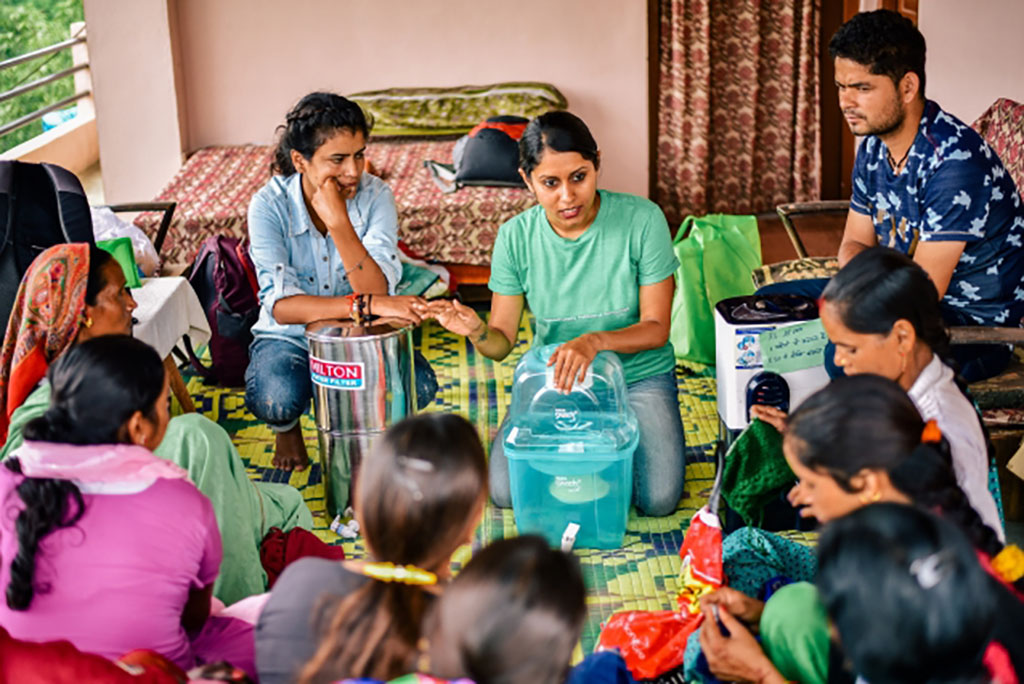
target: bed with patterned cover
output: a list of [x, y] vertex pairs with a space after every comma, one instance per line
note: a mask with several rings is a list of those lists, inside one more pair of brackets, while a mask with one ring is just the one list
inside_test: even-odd
[[[455, 140], [419, 140], [371, 140], [366, 154], [376, 172], [393, 189], [398, 210], [400, 239], [414, 253], [432, 262], [488, 266], [498, 227], [506, 220], [535, 203], [526, 188], [466, 187], [450, 194], [441, 193], [422, 162], [429, 159], [450, 163]], [[272, 148], [268, 146], [241, 145], [206, 147], [193, 154], [156, 199], [177, 201], [178, 205], [160, 256], [168, 263], [189, 263], [207, 237], [220, 234], [241, 237], [247, 233], [247, 211], [250, 199], [269, 179]], [[144, 213], [135, 221], [152, 239], [159, 225], [160, 214]]]

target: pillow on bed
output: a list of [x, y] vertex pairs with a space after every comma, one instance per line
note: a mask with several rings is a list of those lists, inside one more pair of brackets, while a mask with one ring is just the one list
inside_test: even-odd
[[373, 136], [429, 136], [465, 134], [481, 121], [499, 114], [520, 116], [529, 119], [548, 111], [567, 108], [566, 99], [553, 85], [535, 82], [517, 82], [478, 86], [464, 86], [449, 88], [400, 88], [356, 93], [347, 96], [358, 104], [373, 118]]

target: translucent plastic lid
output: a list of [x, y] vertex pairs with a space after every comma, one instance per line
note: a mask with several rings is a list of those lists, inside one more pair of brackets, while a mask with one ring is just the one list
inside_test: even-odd
[[548, 367], [548, 360], [558, 344], [529, 349], [515, 369], [508, 424], [503, 438], [507, 448], [519, 451], [541, 451], [593, 456], [633, 448], [638, 440], [637, 420], [628, 400], [622, 365], [614, 353], [601, 352], [595, 358], [582, 382], [578, 382], [570, 393], [564, 394], [555, 388], [553, 382], [553, 366]]

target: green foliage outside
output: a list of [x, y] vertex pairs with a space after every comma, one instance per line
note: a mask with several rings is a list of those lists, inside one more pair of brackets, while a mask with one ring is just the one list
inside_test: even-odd
[[[81, 0], [0, 0], [0, 61], [57, 43], [70, 38], [70, 23], [84, 20]], [[0, 103], [0, 124], [4, 124], [72, 95], [74, 91], [72, 75], [45, 86]], [[9, 90], [23, 83], [31, 82], [49, 74], [72, 67], [70, 48], [49, 55], [0, 71], [0, 93]], [[42, 133], [42, 120], [37, 120], [0, 138], [0, 153]]]

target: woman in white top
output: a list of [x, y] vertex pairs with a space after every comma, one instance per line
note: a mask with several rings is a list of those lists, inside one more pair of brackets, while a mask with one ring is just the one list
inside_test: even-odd
[[[1003, 539], [1004, 531], [993, 496], [988, 487], [989, 457], [988, 444], [979, 415], [946, 360], [950, 358], [948, 333], [940, 313], [937, 290], [925, 271], [909, 257], [888, 248], [876, 247], [864, 251], [848, 262], [828, 284], [819, 303], [821, 319], [828, 337], [835, 345], [835, 363], [848, 374], [873, 373], [895, 381], [906, 390], [924, 419], [934, 419], [949, 442], [958, 483], [981, 518]], [[755, 407], [752, 414], [780, 427], [784, 417], [778, 410], [767, 407]]]

